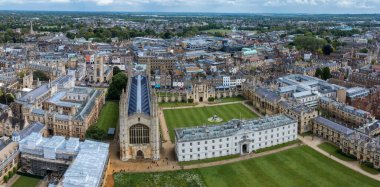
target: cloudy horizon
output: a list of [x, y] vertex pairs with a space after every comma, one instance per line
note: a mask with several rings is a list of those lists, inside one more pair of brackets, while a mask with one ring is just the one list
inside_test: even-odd
[[0, 10], [9, 10], [54, 11], [104, 11], [135, 12], [207, 12], [230, 13], [297, 13], [320, 14], [369, 14], [380, 13], [380, 0], [14, 0], [10, 2], [7, 0], [0, 0]]

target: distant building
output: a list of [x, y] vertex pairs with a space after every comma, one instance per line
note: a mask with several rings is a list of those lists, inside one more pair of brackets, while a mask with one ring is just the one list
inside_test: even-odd
[[112, 79], [113, 73], [113, 68], [109, 67], [110, 66], [105, 65], [105, 56], [103, 55], [96, 55], [94, 60], [93, 69], [92, 75], [90, 76], [90, 80], [95, 83], [99, 83], [108, 82]]
[[277, 116], [266, 117], [258, 119], [242, 120], [232, 120], [221, 125], [205, 126], [199, 127], [183, 128], [175, 129], [175, 150], [178, 161], [187, 161], [204, 159], [224, 156], [238, 154], [244, 155], [255, 151], [255, 150], [280, 144], [295, 140], [297, 139], [297, 121], [294, 120], [284, 115], [275, 115]]

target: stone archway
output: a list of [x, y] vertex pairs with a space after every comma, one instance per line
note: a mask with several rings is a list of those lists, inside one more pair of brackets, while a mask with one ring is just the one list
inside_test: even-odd
[[136, 159], [144, 159], [144, 155], [143, 151], [139, 150], [138, 150], [136, 154]]

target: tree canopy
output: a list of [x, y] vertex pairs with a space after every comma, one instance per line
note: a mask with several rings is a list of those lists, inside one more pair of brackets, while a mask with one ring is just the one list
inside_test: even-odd
[[14, 101], [15, 99], [14, 95], [11, 93], [6, 93], [2, 90], [0, 90], [0, 103], [8, 105]]
[[326, 80], [332, 77], [330, 70], [330, 68], [329, 67], [325, 67], [321, 69], [319, 68], [317, 68], [315, 73], [315, 77], [322, 78], [320, 79]]
[[127, 79], [127, 75], [120, 71], [119, 73], [115, 74], [112, 78], [111, 84], [109, 86], [106, 98], [110, 100], [119, 100], [122, 90], [126, 88], [128, 77]]
[[332, 46], [328, 44], [328, 45], [323, 46], [322, 50], [324, 55], [330, 55], [333, 51], [333, 50]]
[[99, 140], [103, 140], [107, 138], [107, 132], [106, 132], [98, 127], [99, 126], [93, 125], [89, 127], [86, 132], [85, 137], [87, 139]]
[[33, 79], [35, 80], [39, 79], [41, 81], [48, 81], [49, 79], [49, 77], [43, 72], [39, 70], [37, 70], [33, 72]]
[[319, 48], [320, 50], [323, 46], [327, 45], [327, 41], [324, 39], [316, 38], [312, 36], [308, 35], [306, 36], [299, 36], [295, 38], [294, 43], [294, 44], [297, 48], [298, 49], [302, 49], [311, 51], [316, 52]]
[[367, 48], [363, 48], [359, 50], [361, 51], [359, 52], [364, 53], [368, 53], [368, 49]]
[[317, 68], [315, 73], [315, 77], [321, 78], [322, 74], [322, 70], [319, 68]]
[[114, 66], [113, 69], [113, 74], [115, 75], [121, 72], [120, 68], [118, 66]]

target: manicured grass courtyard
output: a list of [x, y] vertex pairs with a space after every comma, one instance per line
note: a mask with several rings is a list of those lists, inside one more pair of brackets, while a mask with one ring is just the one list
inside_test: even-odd
[[[287, 186], [291, 187], [298, 186], [343, 186], [347, 187], [351, 186], [355, 187], [376, 186], [380, 186], [380, 182], [367, 177], [356, 172], [326, 157], [306, 146], [301, 146], [274, 154], [230, 164], [199, 169], [160, 173], [149, 173], [137, 174], [119, 173], [114, 176], [116, 187], [122, 186], [163, 186], [156, 184], [166, 184], [164, 186], [201, 186], [191, 182], [185, 182], [191, 179], [197, 179], [201, 178], [204, 185], [212, 187], [222, 187], [237, 186], [241, 187], [250, 186]], [[186, 172], [189, 174], [182, 174]]]
[[118, 173], [114, 174], [115, 187], [124, 187], [128, 186], [135, 187], [159, 187], [157, 186], [164, 187], [199, 187], [206, 186], [198, 171], [196, 170], [190, 170], [186, 171], [167, 172], [153, 173]]
[[198, 164], [214, 162], [218, 161], [231, 159], [240, 157], [242, 155], [238, 154], [234, 154], [236, 155], [230, 155], [218, 157], [205, 159], [197, 160], [188, 161], [178, 162], [178, 164], [182, 166], [189, 165]]
[[238, 103], [239, 104], [230, 104], [214, 106], [202, 107], [198, 107], [182, 109], [170, 109], [164, 110], [164, 114], [165, 118], [169, 131], [170, 136], [172, 141], [174, 140], [174, 128], [187, 127], [206, 125], [212, 124], [207, 119], [215, 115], [216, 115], [224, 120], [220, 123], [226, 122], [232, 119], [236, 119], [241, 118], [245, 119], [250, 118], [255, 118], [258, 116], [242, 104]]
[[233, 97], [229, 97], [223, 98], [216, 100], [214, 100], [218, 103], [225, 103], [232, 102], [243, 101], [245, 100], [243, 96], [235, 96]]
[[119, 114], [119, 103], [116, 101], [106, 101], [106, 102], [102, 109], [98, 120], [96, 125], [101, 129], [107, 132], [109, 128], [116, 128], [118, 122]]
[[177, 107], [188, 106], [193, 106], [197, 105], [196, 103], [192, 103], [180, 102], [162, 102], [158, 104], [160, 105], [159, 106], [163, 108]]
[[20, 176], [12, 186], [13, 187], [33, 187], [37, 186], [37, 185], [40, 181], [40, 179], [26, 176]]

